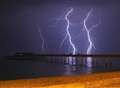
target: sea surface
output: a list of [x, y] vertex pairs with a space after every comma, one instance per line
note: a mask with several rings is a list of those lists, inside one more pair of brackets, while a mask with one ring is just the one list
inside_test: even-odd
[[39, 62], [41, 61], [37, 60], [38, 61], [30, 60], [5, 60], [1, 59], [0, 62], [0, 80], [4, 80], [19, 79], [31, 78], [38, 77], [44, 77], [53, 76], [57, 76], [68, 75], [66, 76], [73, 75], [90, 74], [102, 72], [115, 71], [120, 71], [120, 58], [115, 58], [104, 60], [104, 58], [100, 59], [101, 58], [93, 60], [94, 65], [93, 67], [89, 67], [78, 65], [74, 65], [58, 63]]

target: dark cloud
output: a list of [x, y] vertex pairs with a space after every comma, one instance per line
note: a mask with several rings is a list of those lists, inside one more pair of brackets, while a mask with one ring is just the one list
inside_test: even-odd
[[24, 5], [35, 5], [40, 4], [53, 3], [64, 3], [69, 4], [67, 3], [71, 4], [69, 3], [73, 4], [71, 3], [82, 4], [106, 4], [110, 3], [114, 4], [112, 3], [117, 4], [120, 2], [119, 0], [18, 0], [20, 1], [16, 0], [1, 0], [1, 4], [7, 4], [5, 5], [10, 4], [17, 4], [21, 5], [19, 4]]

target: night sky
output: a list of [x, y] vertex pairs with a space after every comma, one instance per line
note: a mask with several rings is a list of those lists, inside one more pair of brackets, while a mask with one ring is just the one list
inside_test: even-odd
[[[91, 32], [91, 36], [93, 40], [94, 44], [96, 48], [92, 50], [92, 53], [98, 54], [113, 53], [120, 53], [120, 1], [118, 0], [65, 0], [14, 0], [3, 0], [0, 4], [0, 52], [0, 56], [7, 55], [11, 55], [17, 52], [30, 52], [34, 53], [57, 54], [71, 53], [71, 49], [68, 47], [70, 46], [68, 40], [66, 40], [61, 48], [59, 48], [61, 42], [65, 36], [66, 32], [65, 30], [66, 26], [66, 21], [65, 23], [64, 17], [67, 12], [70, 8], [74, 8], [74, 12], [72, 14], [69, 18], [71, 23], [70, 30], [71, 35], [74, 43], [75, 44], [77, 49], [77, 53], [86, 53], [86, 51], [88, 44], [85, 32], [81, 29], [83, 28], [82, 24], [83, 20], [90, 9], [93, 8], [93, 12], [89, 19], [86, 26], [90, 27], [95, 24], [99, 23], [98, 27], [97, 27]], [[45, 41], [45, 46], [44, 51], [41, 51], [41, 49], [42, 41], [40, 37], [40, 33], [38, 31], [39, 27], [41, 31]]]

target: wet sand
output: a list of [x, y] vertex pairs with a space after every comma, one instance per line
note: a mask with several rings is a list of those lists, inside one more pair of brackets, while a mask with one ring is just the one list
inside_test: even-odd
[[105, 72], [107, 73], [102, 73], [90, 74], [86, 75], [74, 76], [67, 76], [51, 77], [45, 77], [37, 78], [29, 79], [13, 80], [0, 81], [0, 88], [120, 88], [120, 72]]

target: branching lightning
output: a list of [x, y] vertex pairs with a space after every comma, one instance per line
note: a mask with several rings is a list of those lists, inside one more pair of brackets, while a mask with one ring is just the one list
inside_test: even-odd
[[92, 8], [88, 13], [84, 20], [84, 25], [83, 23], [84, 27], [85, 31], [86, 31], [89, 44], [87, 51], [87, 54], [90, 54], [93, 46], [92, 39], [91, 38], [89, 29], [87, 27], [86, 23], [89, 17], [93, 10]]
[[69, 30], [70, 26], [70, 22], [68, 18], [69, 15], [73, 12], [73, 8], [71, 8], [67, 13], [65, 16], [65, 19], [67, 23], [66, 30], [67, 34], [64, 39], [65, 40], [68, 35], [70, 46], [71, 44], [72, 50], [73, 48], [72, 54], [75, 54], [76, 52], [75, 44], [72, 42], [72, 38]]
[[41, 29], [39, 27], [38, 31], [40, 35], [41, 40], [42, 40], [41, 50], [43, 53], [44, 49], [45, 45], [44, 46], [45, 43], [44, 38], [41, 32]]
[[63, 45], [63, 44], [67, 38], [68, 37], [67, 32], [66, 34], [59, 47], [60, 49]]
[[[92, 50], [92, 48], [95, 48], [94, 44], [92, 40], [91, 34], [90, 34], [92, 30], [98, 26], [98, 24], [93, 25], [89, 28], [87, 27], [87, 23], [89, 18], [93, 11], [93, 9], [90, 9], [84, 19], [82, 24], [83, 26], [84, 31], [86, 32], [87, 40], [89, 44], [86, 51], [87, 56], [89, 54], [91, 54]], [[70, 22], [69, 18], [68, 18], [73, 11], [75, 9], [71, 8], [66, 14], [64, 20], [65, 18], [66, 24], [67, 22], [66, 27], [66, 34], [60, 45], [60, 47], [63, 45], [64, 41], [68, 38], [70, 46], [72, 47], [72, 53], [73, 55], [76, 54], [76, 50], [77, 50], [75, 46], [75, 45], [72, 40], [73, 40], [69, 30], [71, 22], [70, 24]], [[86, 61], [87, 59], [87, 64], [86, 62], [87, 66], [88, 67], [92, 67], [92, 57], [87, 57]], [[74, 59], [75, 61], [75, 58], [69, 57], [68, 59], [70, 60], [68, 61], [71, 65], [71, 61], [72, 63]]]
[[[75, 45], [72, 40], [72, 37], [69, 30], [70, 26], [71, 22], [70, 24], [69, 18], [68, 18], [73, 11], [75, 9], [71, 8], [66, 14], [64, 18], [67, 24], [66, 25], [66, 34], [62, 42], [61, 43], [60, 48], [64, 42], [67, 38], [67, 36], [69, 41], [71, 48], [72, 46], [72, 55], [76, 54], [76, 49]], [[75, 58], [71, 57], [68, 57], [67, 60], [68, 63], [71, 64], [75, 64], [76, 62], [75, 63]]]
[[[91, 54], [92, 48], [95, 47], [92, 41], [92, 39], [90, 33], [94, 28], [98, 26], [98, 24], [94, 25], [90, 28], [87, 27], [87, 24], [86, 24], [89, 18], [89, 17], [91, 14], [93, 10], [92, 8], [87, 14], [84, 20], [83, 25], [87, 35], [87, 37], [89, 44], [87, 50], [86, 54], [87, 52], [87, 54]], [[92, 67], [92, 57], [88, 57], [87, 60], [87, 65], [88, 67]]]

